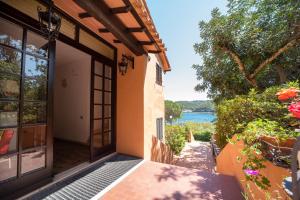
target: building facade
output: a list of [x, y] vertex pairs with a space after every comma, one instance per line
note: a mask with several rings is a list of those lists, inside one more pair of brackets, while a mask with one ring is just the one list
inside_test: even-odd
[[[144, 0], [107, 0], [103, 1], [69, 0], [1, 0], [0, 5], [0, 144], [0, 197], [5, 197], [14, 192], [31, 190], [51, 181], [54, 176], [62, 173], [83, 162], [91, 163], [112, 152], [116, 152], [153, 160], [159, 159], [153, 152], [159, 140], [163, 140], [164, 108], [163, 83], [163, 73], [170, 70], [165, 47], [156, 30]], [[54, 38], [43, 30], [48, 25], [43, 23], [40, 13], [48, 11], [53, 2], [52, 12], [60, 19], [59, 35]]]

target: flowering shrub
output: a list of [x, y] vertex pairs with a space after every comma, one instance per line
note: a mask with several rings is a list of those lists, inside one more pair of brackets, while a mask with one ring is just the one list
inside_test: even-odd
[[283, 89], [276, 94], [277, 95], [279, 100], [282, 101], [284, 101], [297, 97], [297, 95], [299, 91], [297, 88], [291, 87], [292, 88], [284, 89]]
[[288, 106], [288, 110], [291, 112], [293, 117], [300, 119], [300, 101], [298, 102], [292, 103], [292, 104]]
[[[265, 168], [264, 162], [266, 161], [265, 157], [270, 155], [267, 151], [263, 146], [264, 139], [265, 137], [274, 139], [278, 145], [279, 150], [281, 142], [294, 138], [298, 137], [300, 134], [295, 131], [293, 125], [297, 125], [294, 120], [289, 117], [287, 111], [291, 113], [293, 117], [300, 119], [300, 105], [299, 96], [300, 92], [298, 88], [294, 87], [290, 87], [288, 88], [282, 88], [276, 94], [280, 102], [276, 102], [282, 105], [285, 111], [281, 112], [279, 120], [264, 118], [257, 118], [252, 121], [247, 123], [247, 125], [243, 127], [242, 133], [238, 135], [238, 139], [244, 142], [245, 146], [242, 152], [246, 159], [243, 165], [244, 173], [245, 171], [246, 180], [254, 182], [256, 185], [262, 189], [266, 189], [270, 186], [270, 182], [266, 177], [259, 173], [259, 170]], [[283, 159], [280, 161], [288, 164], [287, 156], [276, 156], [273, 151], [271, 155], [272, 160], [278, 160]], [[269, 102], [264, 102], [267, 103], [273, 102], [269, 100]], [[267, 98], [263, 98], [261, 99], [267, 100]], [[284, 123], [283, 119], [287, 120]], [[288, 110], [286, 105], [286, 104], [288, 104]]]
[[[285, 85], [271, 87], [262, 92], [251, 90], [248, 95], [237, 96], [236, 98], [224, 101], [219, 104], [216, 109], [217, 114], [216, 131], [216, 137], [217, 143], [222, 149], [234, 134], [237, 134], [238, 138], [244, 142], [245, 146], [241, 154], [247, 159], [243, 159], [243, 169], [245, 173], [246, 180], [254, 182], [257, 186], [263, 189], [267, 189], [270, 185], [269, 180], [259, 172], [261, 169], [265, 168], [264, 163], [269, 152], [266, 153], [261, 141], [264, 136], [274, 138], [278, 143], [297, 137], [299, 133], [296, 133], [293, 126], [299, 124], [299, 120], [295, 119], [299, 112], [298, 108], [299, 90], [299, 83], [295, 82], [292, 82]], [[257, 172], [257, 174], [250, 173], [251, 170]], [[291, 117], [290, 111], [291, 112], [293, 117]], [[284, 159], [283, 162], [287, 163]]]

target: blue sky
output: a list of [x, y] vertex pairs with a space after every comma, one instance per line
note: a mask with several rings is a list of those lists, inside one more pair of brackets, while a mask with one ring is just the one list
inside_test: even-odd
[[193, 44], [200, 41], [198, 25], [199, 21], [204, 20], [206, 21], [210, 19], [210, 13], [213, 8], [218, 7], [223, 13], [226, 9], [227, 0], [147, 0], [147, 3], [156, 26], [156, 27], [168, 50], [167, 54], [173, 71], [166, 73], [164, 81], [166, 99], [175, 100], [202, 100], [206, 99], [206, 93], [195, 92], [194, 88], [197, 83], [195, 71], [190, 67], [194, 64], [201, 64], [201, 57], [195, 54], [193, 47]]

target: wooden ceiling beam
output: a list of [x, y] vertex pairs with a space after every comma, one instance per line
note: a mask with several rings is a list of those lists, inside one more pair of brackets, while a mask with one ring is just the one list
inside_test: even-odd
[[114, 43], [123, 43], [119, 40], [113, 40]]
[[105, 28], [101, 28], [97, 30], [101, 33], [109, 33], [111, 32], [107, 29]]
[[[131, 13], [136, 20], [139, 24], [142, 27], [146, 27], [145, 23], [143, 21], [140, 17], [136, 10], [134, 9], [132, 9], [131, 12]], [[152, 35], [148, 29], [147, 28], [145, 32], [147, 36], [150, 40], [154, 41], [155, 39]], [[126, 6], [130, 6], [132, 7], [132, 5], [130, 1], [131, 0], [122, 0], [125, 4]], [[159, 45], [155, 43], [154, 45], [155, 45], [158, 50], [159, 52], [160, 50], [160, 49]], [[157, 37], [159, 38], [158, 32], [156, 36]]]
[[156, 43], [153, 41], [138, 41], [138, 44], [143, 45], [152, 45]]
[[100, 0], [101, 1], [89, 0], [74, 0], [76, 3], [78, 5], [87, 12], [94, 18], [98, 21], [105, 27], [119, 40], [128, 48], [135, 54], [138, 56], [145, 54], [146, 52], [141, 45], [139, 45], [137, 40], [134, 36], [127, 32], [126, 28], [124, 25], [117, 16], [111, 13], [111, 9], [106, 5], [104, 1]]
[[92, 16], [88, 13], [86, 12], [82, 12], [84, 13], [79, 13], [78, 15], [80, 19], [88, 18]]
[[146, 30], [146, 28], [144, 27], [135, 27], [133, 28], [127, 28], [127, 31], [132, 33], [137, 32], [145, 32]]
[[126, 7], [121, 7], [111, 8], [110, 10], [112, 14], [116, 14], [127, 13], [131, 11], [132, 9], [132, 7], [130, 6], [124, 6]]
[[148, 53], [157, 54], [161, 53], [163, 51], [157, 50], [159, 51], [153, 50], [148, 50]]

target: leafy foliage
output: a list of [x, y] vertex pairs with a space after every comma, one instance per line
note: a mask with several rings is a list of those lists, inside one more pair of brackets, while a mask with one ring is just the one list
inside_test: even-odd
[[299, 80], [300, 74], [300, 60], [299, 62], [300, 48], [299, 42], [300, 34], [300, 11], [299, 13], [300, 2], [295, 0], [229, 0], [227, 13], [223, 15], [218, 9], [214, 9], [211, 14], [212, 18], [209, 22], [202, 21], [199, 23], [201, 42], [194, 45], [194, 49], [203, 59], [203, 64], [193, 66], [197, 73], [197, 79], [202, 82], [195, 87], [196, 91], [203, 91], [208, 90], [208, 96], [218, 102], [225, 98], [232, 98], [236, 95], [247, 94], [250, 89], [254, 87], [260, 90], [292, 80]]
[[182, 111], [182, 107], [181, 105], [177, 103], [172, 101], [166, 100], [165, 103], [165, 119], [168, 123], [172, 123], [175, 120], [181, 117]]
[[215, 135], [217, 143], [220, 147], [224, 147], [227, 143], [227, 139], [232, 137], [235, 134], [242, 133], [249, 122], [259, 119], [269, 120], [272, 121], [276, 121], [278, 125], [286, 129], [290, 128], [289, 124], [293, 121], [291, 118], [287, 117], [289, 113], [285, 105], [281, 104], [276, 98], [276, 94], [280, 88], [287, 88], [291, 86], [295, 87], [299, 87], [299, 84], [293, 82], [286, 85], [270, 87], [263, 92], [259, 94], [256, 90], [252, 90], [246, 95], [240, 95], [233, 99], [221, 101], [216, 110], [218, 120], [217, 120], [216, 124], [216, 135]]
[[[290, 117], [286, 106], [278, 100], [276, 95], [279, 90], [292, 87], [298, 89], [300, 85], [296, 82], [292, 82], [288, 84], [280, 86], [276, 86], [266, 89], [263, 93], [258, 93], [254, 90], [251, 90], [248, 95], [238, 96], [233, 99], [221, 102], [217, 110], [218, 120], [216, 124], [216, 128], [217, 132], [216, 136], [217, 142], [220, 146], [224, 146], [229, 139], [234, 134], [238, 134], [238, 140], [242, 140], [244, 142], [244, 146], [242, 153], [245, 158], [243, 165], [243, 170], [253, 170], [259, 172], [259, 170], [266, 167], [264, 164], [267, 153], [262, 144], [261, 141], [265, 137], [271, 137], [280, 144], [280, 142], [292, 138], [297, 138], [300, 134], [294, 131], [295, 119]], [[246, 180], [254, 182], [259, 187], [262, 189], [268, 189], [271, 184], [267, 177], [259, 173], [256, 175], [252, 175], [246, 174]]]
[[165, 136], [166, 144], [170, 146], [171, 150], [177, 155], [179, 155], [179, 154], [184, 147], [186, 140], [186, 128], [185, 126], [175, 125], [167, 125], [166, 128], [165, 132]]

